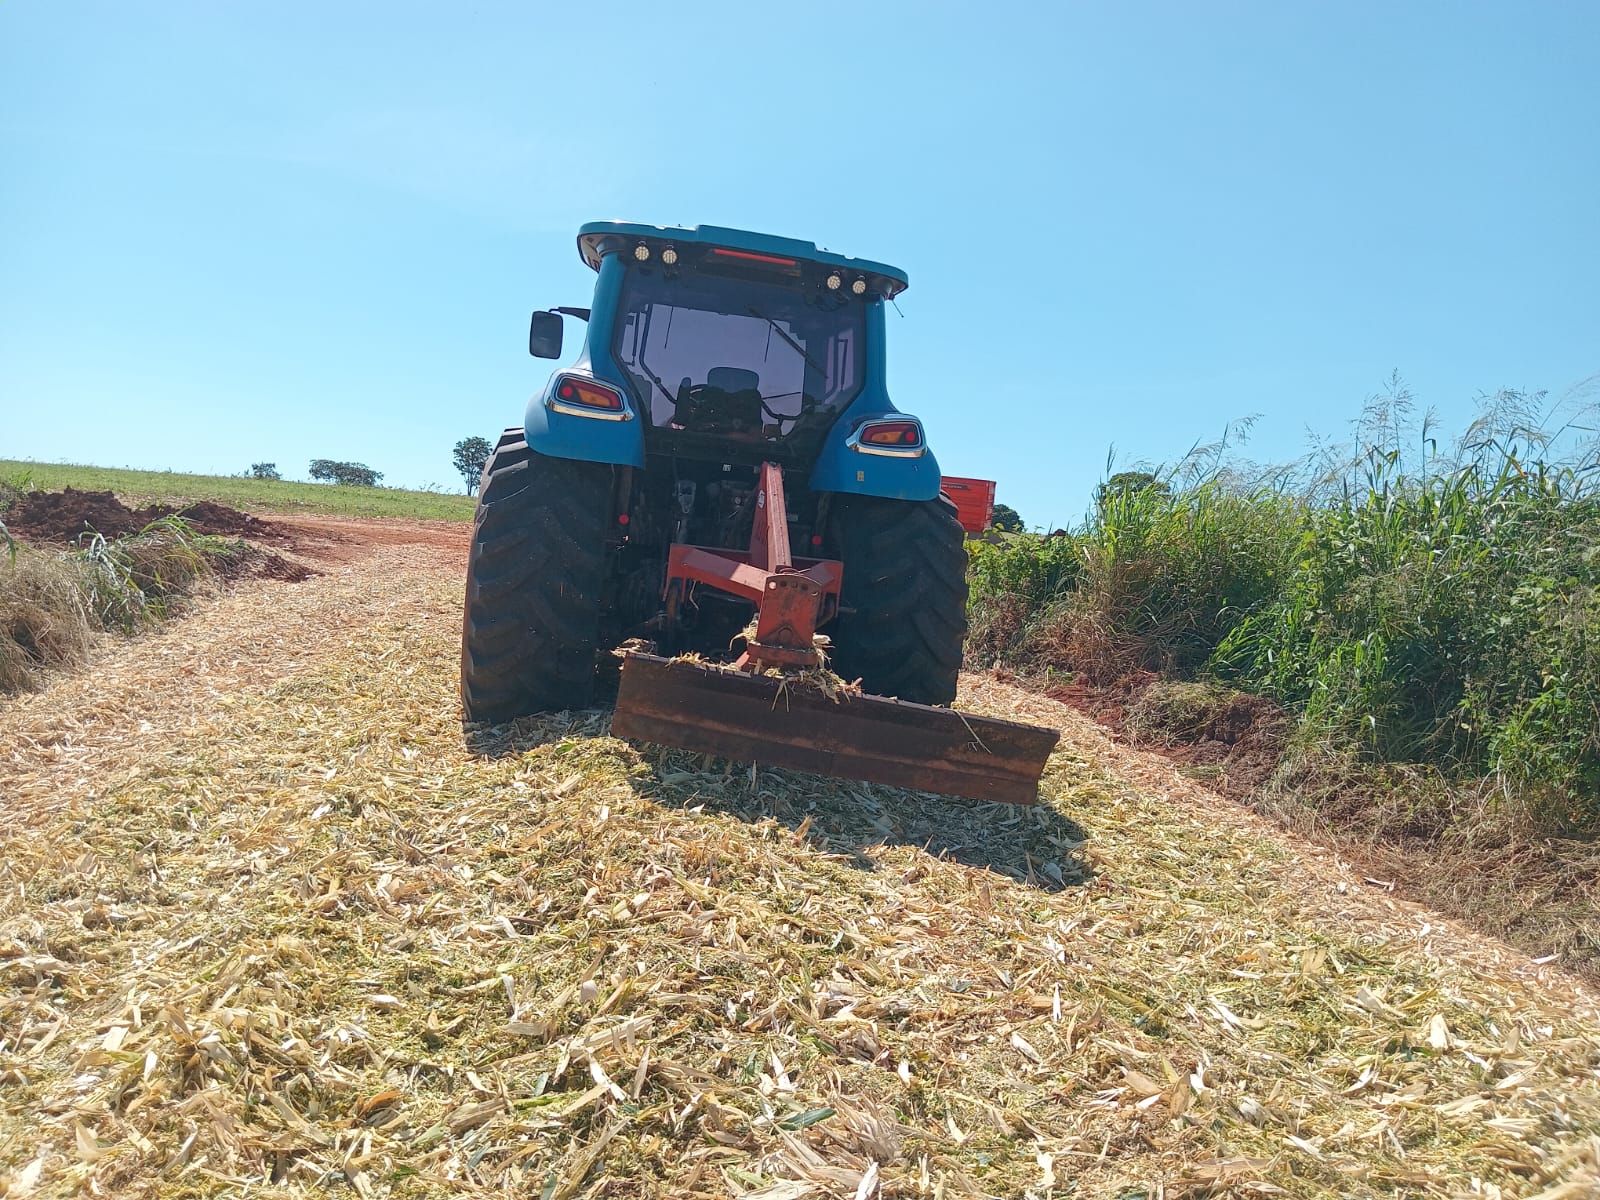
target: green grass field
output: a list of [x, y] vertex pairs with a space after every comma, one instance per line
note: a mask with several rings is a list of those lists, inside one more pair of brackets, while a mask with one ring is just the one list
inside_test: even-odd
[[0, 482], [35, 490], [57, 491], [70, 486], [82, 490], [111, 491], [129, 505], [209, 500], [251, 512], [318, 513], [355, 516], [470, 521], [474, 512], [475, 500], [465, 495], [233, 477], [223, 477], [0, 459]]

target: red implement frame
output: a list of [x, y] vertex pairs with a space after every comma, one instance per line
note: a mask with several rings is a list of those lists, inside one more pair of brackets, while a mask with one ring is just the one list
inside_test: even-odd
[[625, 654], [611, 729], [616, 735], [767, 765], [992, 801], [1027, 804], [1036, 801], [1039, 781], [1060, 732], [844, 690], [834, 697], [794, 680], [793, 669], [821, 665], [814, 638], [817, 627], [837, 613], [842, 564], [836, 561], [791, 558], [780, 467], [766, 462], [762, 467], [750, 548], [743, 552], [675, 544], [670, 549], [666, 594], [669, 614], [689, 588], [703, 584], [751, 601], [757, 608], [756, 628], [734, 669], [637, 653]]
[[773, 462], [763, 463], [749, 548], [743, 552], [675, 544], [670, 547], [667, 575], [668, 594], [677, 580], [686, 588], [700, 583], [751, 601], [757, 607], [757, 627], [736, 666], [750, 671], [767, 667], [806, 668], [820, 665], [821, 659], [814, 642], [817, 628], [836, 614], [843, 564], [833, 560], [793, 558], [791, 554], [781, 468]]

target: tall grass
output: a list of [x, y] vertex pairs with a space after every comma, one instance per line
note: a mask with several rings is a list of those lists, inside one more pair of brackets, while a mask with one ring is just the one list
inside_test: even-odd
[[1000, 533], [992, 535], [996, 541], [971, 541], [969, 577], [972, 598], [967, 649], [968, 661], [985, 665], [1006, 662], [1016, 665], [1050, 665], [1045, 640], [1059, 620], [1058, 608], [1076, 589], [1083, 571], [1078, 542], [1074, 537]]
[[1074, 628], [1063, 644], [1089, 674], [1102, 679], [1142, 669], [1189, 678], [1202, 668], [1222, 638], [1276, 595], [1287, 570], [1297, 507], [1267, 489], [1236, 490], [1214, 475], [1173, 493], [1158, 484], [1104, 495], [1079, 536], [1084, 572], [1069, 611]]
[[1104, 683], [1141, 670], [1190, 676], [1205, 664], [1222, 638], [1275, 595], [1288, 568], [1298, 507], [1263, 488], [1237, 491], [1215, 476], [1177, 490], [1158, 479], [1145, 486], [1105, 493], [1081, 527], [1054, 535], [1015, 534], [995, 544], [974, 543], [970, 575], [974, 661], [998, 660], [1019, 666], [1069, 670]]
[[1294, 565], [1275, 598], [1229, 630], [1205, 665], [1215, 674], [1280, 699], [1300, 713], [1302, 729], [1356, 748], [1377, 761], [1430, 763], [1503, 780], [1511, 793], [1538, 796], [1540, 813], [1562, 825], [1600, 829], [1600, 508], [1579, 471], [1524, 462], [1508, 448], [1497, 462], [1476, 461], [1442, 476], [1416, 478], [1395, 472], [1387, 459], [1374, 461], [1366, 492], [1303, 512]]
[[1540, 397], [1499, 395], [1452, 448], [1442, 451], [1430, 419], [1412, 420], [1409, 397], [1398, 387], [1367, 408], [1351, 446], [1322, 446], [1300, 463], [1273, 470], [1252, 469], [1210, 448], [1172, 470], [1134, 478], [1137, 485], [1102, 489], [1090, 514], [1063, 538], [1017, 537], [975, 549], [972, 594], [978, 658], [1073, 672], [1100, 683], [1151, 670], [1176, 679], [1214, 679], [1279, 700], [1297, 719], [1297, 739], [1360, 762], [1419, 765], [1450, 779], [1475, 781], [1525, 826], [1561, 833], [1600, 834], [1600, 510], [1595, 443], [1576, 437], [1585, 431], [1537, 410]]

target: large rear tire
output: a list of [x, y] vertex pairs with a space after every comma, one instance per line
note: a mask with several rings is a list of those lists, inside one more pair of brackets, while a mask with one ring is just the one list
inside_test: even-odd
[[609, 465], [547, 457], [529, 449], [522, 429], [506, 430], [484, 469], [469, 554], [461, 656], [461, 698], [466, 721], [498, 723], [532, 713], [587, 707], [593, 692], [612, 477]]
[[841, 612], [831, 629], [833, 670], [846, 679], [860, 678], [864, 691], [924, 704], [949, 705], [955, 698], [966, 630], [967, 558], [963, 532], [952, 505], [942, 497], [924, 503], [855, 496], [836, 496], [829, 519], [831, 547], [843, 562]]

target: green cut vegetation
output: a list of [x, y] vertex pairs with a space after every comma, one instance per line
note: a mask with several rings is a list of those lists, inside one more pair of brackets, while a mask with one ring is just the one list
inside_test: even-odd
[[251, 512], [316, 513], [351, 516], [471, 521], [476, 502], [469, 496], [378, 487], [359, 487], [228, 476], [213, 476], [0, 459], [0, 481], [37, 490], [53, 491], [69, 487], [81, 490], [110, 491], [131, 504], [176, 503], [209, 500]]

